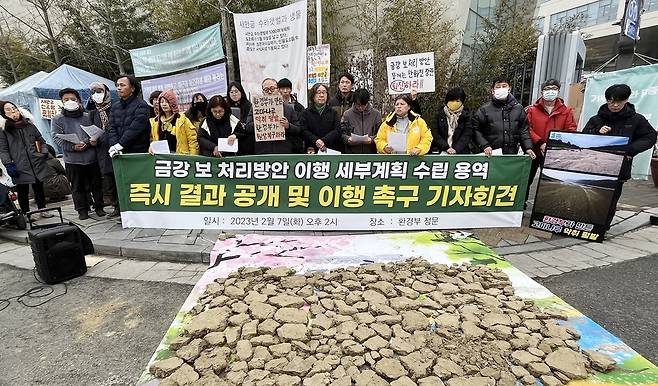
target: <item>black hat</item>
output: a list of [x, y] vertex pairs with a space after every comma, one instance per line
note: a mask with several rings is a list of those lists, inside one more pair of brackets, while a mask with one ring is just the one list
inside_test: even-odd
[[78, 91], [72, 88], [64, 88], [59, 91], [59, 94], [60, 100], [65, 94], [70, 93], [75, 94], [78, 100], [78, 101], [82, 101], [82, 100]]
[[277, 84], [278, 88], [292, 88], [292, 83], [289, 79], [285, 78], [279, 80]]

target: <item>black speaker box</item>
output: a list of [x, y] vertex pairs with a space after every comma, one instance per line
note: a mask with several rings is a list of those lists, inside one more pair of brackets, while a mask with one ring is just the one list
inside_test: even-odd
[[[82, 231], [74, 224], [64, 224], [60, 209], [61, 223], [38, 226], [33, 225], [29, 217], [31, 228], [28, 232], [28, 236], [36, 268], [39, 275], [45, 283], [53, 284], [68, 280], [85, 274], [87, 270], [85, 258], [85, 248]], [[29, 214], [39, 213], [38, 210]]]

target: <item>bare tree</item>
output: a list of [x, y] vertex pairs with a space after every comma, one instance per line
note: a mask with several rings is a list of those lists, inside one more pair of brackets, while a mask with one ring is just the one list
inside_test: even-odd
[[[25, 0], [25, 2], [31, 6], [27, 9], [32, 18], [32, 22], [21, 17], [16, 13], [9, 10], [0, 3], [0, 8], [7, 14], [29, 30], [46, 40], [50, 46], [55, 64], [59, 66], [62, 62], [57, 42], [60, 32], [55, 34], [55, 29], [51, 17], [51, 12], [56, 0]], [[41, 29], [43, 25], [46, 30], [45, 32]]]

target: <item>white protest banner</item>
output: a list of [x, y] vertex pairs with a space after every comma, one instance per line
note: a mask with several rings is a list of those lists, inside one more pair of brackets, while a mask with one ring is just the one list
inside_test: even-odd
[[307, 1], [305, 0], [290, 5], [268, 11], [245, 14], [234, 14], [234, 20], [240, 66], [240, 71], [243, 87], [248, 95], [257, 95], [262, 92], [261, 83], [264, 78], [272, 78], [278, 80], [285, 78], [290, 79], [293, 85], [292, 92], [297, 94], [297, 100], [305, 106], [307, 98], [307, 80], [306, 61], [298, 59], [306, 57], [307, 39]]
[[285, 128], [281, 126], [279, 122], [280, 118], [284, 116], [283, 109], [283, 100], [281, 96], [260, 95], [252, 97], [255, 140], [257, 142], [285, 140]]
[[41, 117], [44, 119], [50, 120], [56, 115], [61, 112], [63, 105], [62, 100], [46, 99], [39, 98], [38, 100], [41, 113]]
[[409, 93], [414, 89], [418, 92], [435, 92], [435, 86], [434, 52], [422, 53], [391, 57], [386, 58], [388, 81], [388, 94], [398, 94]]
[[308, 73], [307, 77], [308, 89], [312, 88], [315, 84], [319, 83], [329, 85], [330, 83], [330, 45], [328, 44], [309, 46], [307, 49], [307, 63]]

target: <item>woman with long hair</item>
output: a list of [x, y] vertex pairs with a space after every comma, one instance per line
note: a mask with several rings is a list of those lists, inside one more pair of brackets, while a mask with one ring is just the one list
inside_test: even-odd
[[[239, 119], [245, 126], [250, 124], [253, 120], [252, 105], [247, 96], [244, 89], [240, 83], [234, 81], [229, 84], [227, 101], [230, 108], [239, 108]], [[239, 143], [239, 155], [253, 155], [255, 152], [255, 137], [244, 134], [243, 139]]]
[[[395, 98], [395, 110], [387, 116], [378, 131], [375, 141], [378, 153], [383, 154], [406, 154], [415, 156], [428, 154], [433, 139], [432, 134], [426, 123], [422, 117], [411, 110], [412, 101], [410, 97], [406, 95], [401, 95]], [[402, 136], [406, 139], [404, 149], [394, 147], [389, 136], [394, 133]]]
[[196, 129], [187, 117], [179, 112], [176, 95], [173, 90], [165, 90], [160, 95], [158, 99], [159, 115], [155, 118], [151, 118], [151, 142], [166, 140], [172, 153], [199, 155], [199, 148]]
[[227, 101], [221, 95], [214, 95], [208, 102], [206, 118], [197, 131], [197, 136], [201, 154], [207, 156], [216, 157], [220, 157], [236, 155], [236, 152], [220, 152], [218, 148], [218, 138], [228, 138], [228, 145], [233, 145], [239, 138], [241, 141], [244, 136], [241, 132], [235, 130], [243, 125], [238, 118], [232, 115]]
[[200, 93], [195, 93], [192, 98], [192, 102], [185, 114], [195, 127], [198, 129], [206, 116], [206, 111], [208, 103], [208, 100], [204, 94]]
[[[46, 142], [34, 124], [26, 119], [15, 104], [8, 102], [0, 102], [0, 114], [4, 119], [4, 127], [0, 127], [0, 158], [17, 188], [19, 205], [23, 213], [29, 212], [29, 190], [30, 184], [34, 192], [34, 196], [38, 209], [46, 208], [46, 199], [42, 182], [48, 178], [47, 157], [48, 151]], [[50, 212], [41, 213], [41, 217], [46, 218], [54, 217]]]

